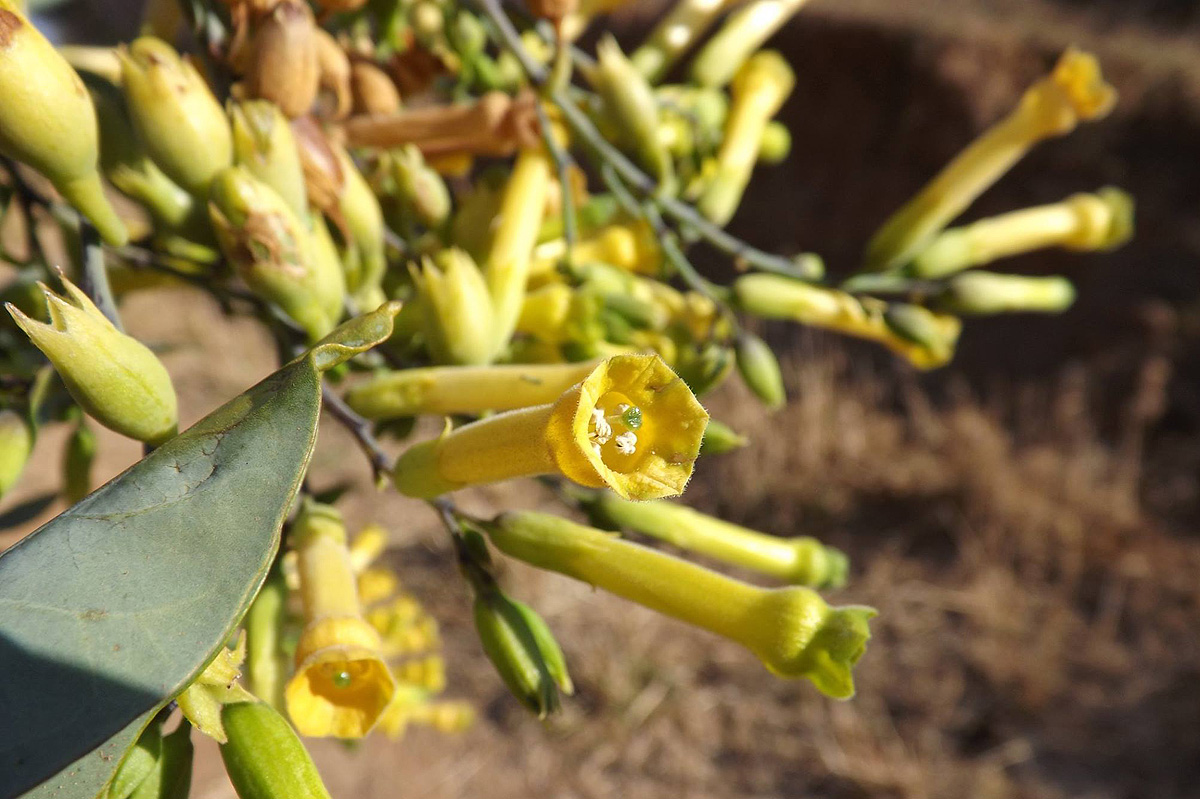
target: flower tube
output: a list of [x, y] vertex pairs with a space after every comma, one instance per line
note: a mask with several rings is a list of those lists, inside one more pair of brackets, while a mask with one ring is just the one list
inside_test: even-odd
[[607, 486], [626, 499], [653, 499], [680, 494], [690, 477], [708, 416], [687, 387], [657, 356], [634, 354], [615, 356], [597, 366], [585, 380], [563, 393], [555, 403], [506, 412], [462, 427], [410, 448], [398, 460], [392, 475], [399, 490], [409, 496], [429, 498], [471, 485], [544, 474], [561, 474], [578, 483], [593, 487]]
[[1068, 134], [1081, 122], [1101, 118], [1110, 112], [1116, 101], [1115, 90], [1103, 80], [1096, 57], [1071, 48], [1062, 55], [1052, 72], [1028, 89], [1015, 109], [1006, 117], [986, 131], [953, 160], [880, 228], [867, 246], [866, 268], [875, 272], [904, 266], [927, 245], [932, 238], [1025, 155], [1034, 145], [1045, 139]]
[[296, 551], [305, 626], [295, 652], [296, 672], [285, 689], [286, 710], [302, 735], [360, 738], [368, 732], [391, 700], [394, 690], [394, 679], [382, 657], [380, 635], [362, 616], [354, 573], [347, 546], [345, 528], [337, 511], [330, 507], [310, 502], [302, 511], [291, 532]]
[[708, 42], [696, 57], [691, 68], [692, 79], [701, 86], [718, 87], [727, 85], [750, 56], [757, 50], [805, 4], [808, 0], [755, 0], [732, 14], [717, 33]]
[[657, 24], [646, 40], [630, 57], [634, 65], [651, 83], [660, 80], [689, 48], [703, 36], [721, 14], [732, 4], [731, 0], [678, 0]]
[[510, 410], [552, 402], [568, 389], [589, 375], [598, 366], [596, 361], [580, 363], [539, 365], [452, 366], [406, 369], [381, 374], [350, 389], [345, 396], [347, 403], [358, 413], [374, 421], [423, 414], [477, 414], [486, 411]]
[[863, 606], [831, 607], [813, 590], [801, 587], [764, 589], [735, 580], [686, 561], [555, 516], [531, 512], [507, 513], [484, 527], [496, 548], [533, 566], [565, 574], [669, 616], [716, 633], [749, 649], [776, 675], [789, 678], [806, 677], [827, 695], [845, 700], [854, 694], [852, 667], [864, 653], [869, 634], [868, 621], [876, 612]]

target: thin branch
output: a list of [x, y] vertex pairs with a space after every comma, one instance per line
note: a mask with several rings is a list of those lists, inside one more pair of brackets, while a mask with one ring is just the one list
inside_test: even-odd
[[560, 189], [563, 224], [563, 234], [566, 246], [564, 260], [568, 267], [573, 266], [573, 253], [577, 238], [578, 223], [574, 199], [570, 185], [570, 167], [574, 161], [570, 155], [558, 142], [554, 135], [552, 126], [545, 109], [543, 101], [539, 100], [535, 106], [543, 139], [556, 166]]
[[367, 457], [371, 465], [375, 482], [380, 483], [391, 468], [392, 458], [383, 448], [375, 437], [370, 422], [350, 408], [340, 396], [329, 385], [322, 383], [323, 407], [354, 436], [360, 448]]
[[103, 247], [97, 230], [90, 222], [81, 217], [79, 221], [79, 232], [82, 261], [82, 267], [80, 277], [80, 288], [90, 298], [109, 321], [120, 331], [124, 331], [108, 277]]

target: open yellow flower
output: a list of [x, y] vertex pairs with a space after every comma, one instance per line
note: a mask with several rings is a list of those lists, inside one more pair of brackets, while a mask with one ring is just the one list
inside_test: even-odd
[[347, 546], [345, 529], [339, 514], [331, 507], [310, 503], [303, 509], [292, 530], [306, 623], [295, 653], [296, 672], [284, 690], [289, 715], [301, 735], [359, 738], [367, 733], [390, 702], [395, 689], [394, 680], [381, 655], [382, 644], [378, 632], [362, 616], [353, 568]]
[[684, 382], [656, 355], [631, 354], [615, 356], [598, 365], [586, 379], [566, 391], [555, 403], [507, 412], [468, 425], [408, 449], [396, 463], [393, 476], [399, 491], [409, 496], [429, 498], [471, 485], [544, 474], [561, 474], [580, 484], [593, 487], [607, 486], [626, 499], [653, 499], [680, 494], [691, 475], [708, 416]]

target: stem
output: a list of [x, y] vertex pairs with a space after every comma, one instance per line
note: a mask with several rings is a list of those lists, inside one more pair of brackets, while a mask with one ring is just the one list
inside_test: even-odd
[[79, 231], [82, 254], [82, 264], [80, 288], [119, 331], [124, 332], [117, 307], [108, 278], [103, 250], [97, 229], [82, 216], [79, 221]]
[[552, 127], [544, 106], [544, 102], [540, 100], [535, 106], [543, 139], [555, 164], [560, 187], [563, 223], [563, 235], [566, 245], [563, 261], [569, 270], [573, 265], [573, 253], [577, 238], [578, 225], [575, 204], [569, 181], [569, 168], [573, 162], [572, 158], [559, 144], [554, 135]]
[[382, 482], [391, 467], [392, 458], [382, 447], [374, 436], [370, 422], [352, 410], [329, 385], [322, 383], [322, 396], [324, 408], [354, 436], [360, 448], [368, 458], [372, 468], [374, 478], [377, 483]]

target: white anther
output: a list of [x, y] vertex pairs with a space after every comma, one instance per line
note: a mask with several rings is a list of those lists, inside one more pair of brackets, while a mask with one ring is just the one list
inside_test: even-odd
[[630, 430], [616, 437], [615, 442], [618, 452], [624, 455], [631, 455], [636, 452], [637, 438], [635, 434]]
[[603, 445], [612, 437], [613, 431], [602, 410], [597, 408], [592, 410], [592, 425], [594, 429], [589, 437]]

